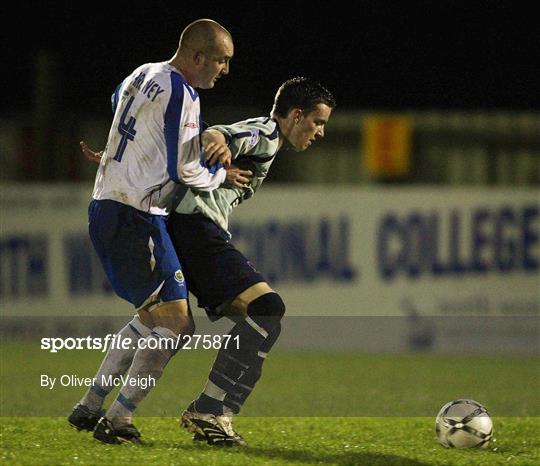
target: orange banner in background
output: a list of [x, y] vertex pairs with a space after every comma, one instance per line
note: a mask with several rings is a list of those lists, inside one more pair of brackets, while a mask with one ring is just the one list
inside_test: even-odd
[[384, 115], [367, 116], [362, 123], [363, 157], [368, 173], [373, 177], [399, 177], [407, 175], [411, 167], [412, 124], [410, 118], [404, 116]]

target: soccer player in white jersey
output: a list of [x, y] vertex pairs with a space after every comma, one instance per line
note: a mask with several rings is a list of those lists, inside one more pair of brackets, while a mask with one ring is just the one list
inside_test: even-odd
[[[140, 442], [140, 434], [131, 421], [132, 414], [163, 372], [164, 368], [177, 349], [164, 342], [193, 332], [193, 325], [187, 301], [187, 289], [181, 267], [166, 227], [166, 219], [174, 205], [178, 189], [182, 185], [205, 191], [217, 188], [225, 179], [226, 173], [222, 165], [230, 161], [230, 151], [224, 143], [200, 142], [201, 122], [199, 96], [194, 88], [211, 89], [220, 77], [227, 74], [234, 49], [231, 34], [215, 21], [204, 19], [191, 23], [182, 32], [176, 53], [168, 62], [143, 64], [130, 74], [117, 88], [112, 98], [114, 116], [107, 142], [98, 170], [89, 211], [89, 231], [92, 242], [112, 286], [117, 294], [134, 305], [138, 313], [119, 333], [121, 339], [130, 338], [133, 344], [129, 354], [116, 348], [111, 348], [98, 370], [91, 388], [74, 408], [68, 420], [76, 429], [94, 430], [94, 438], [107, 443]], [[101, 408], [105, 397], [114, 387], [107, 383], [127, 371], [129, 375], [118, 396], [103, 417]], [[155, 382], [139, 386], [132, 381], [145, 379]], [[211, 166], [207, 159], [217, 162]]]
[[[230, 125], [213, 126], [202, 134], [205, 142], [227, 143], [234, 159], [234, 165], [227, 169], [228, 187], [223, 186], [213, 191], [189, 190], [169, 219], [169, 230], [191, 292], [197, 297], [199, 307], [204, 307], [211, 321], [226, 316], [237, 322], [230, 332], [232, 338], [238, 336], [240, 340], [239, 348], [231, 346], [221, 348], [212, 367], [207, 384], [200, 396], [182, 413], [182, 425], [195, 434], [194, 439], [218, 445], [246, 445], [244, 440], [234, 429], [231, 422], [233, 413], [238, 413], [260, 377], [264, 360], [280, 334], [285, 305], [280, 297], [268, 284], [264, 278], [232, 244], [228, 230], [228, 217], [234, 207], [253, 196], [265, 178], [278, 151], [283, 147], [302, 152], [318, 139], [324, 137], [325, 126], [336, 104], [333, 95], [318, 83], [306, 78], [294, 78], [285, 82], [278, 90], [270, 116], [253, 118]], [[99, 160], [99, 153], [94, 153], [83, 145], [83, 153], [92, 160]], [[253, 176], [246, 176], [246, 168]]]

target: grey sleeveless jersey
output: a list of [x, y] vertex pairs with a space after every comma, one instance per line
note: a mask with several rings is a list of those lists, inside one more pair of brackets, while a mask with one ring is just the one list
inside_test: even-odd
[[200, 213], [211, 219], [230, 235], [228, 231], [228, 221], [229, 215], [233, 208], [251, 197], [258, 189], [266, 176], [280, 145], [281, 136], [277, 122], [269, 117], [260, 117], [242, 121], [229, 125], [218, 125], [207, 128], [219, 131], [225, 136], [233, 157], [233, 164], [243, 169], [250, 169], [253, 173], [252, 179], [245, 188], [228, 187], [220, 187], [208, 192], [199, 191], [194, 189], [184, 190], [175, 212], [182, 214]]

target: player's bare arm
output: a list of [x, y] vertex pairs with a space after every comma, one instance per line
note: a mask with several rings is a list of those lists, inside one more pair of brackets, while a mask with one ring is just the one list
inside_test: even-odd
[[[210, 167], [211, 166], [217, 163], [221, 163], [226, 167], [230, 166], [231, 154], [230, 150], [226, 145], [212, 141], [208, 143], [204, 149], [207, 156], [207, 161]], [[85, 142], [81, 141], [80, 143], [81, 151], [86, 158], [91, 161], [99, 164], [104, 151], [95, 151], [89, 148]]]
[[81, 149], [83, 154], [87, 159], [91, 161], [99, 164], [101, 160], [101, 158], [103, 154], [103, 150], [101, 151], [94, 151], [90, 149], [84, 141], [81, 141], [80, 144]]
[[227, 143], [226, 139], [222, 132], [212, 129], [207, 129], [201, 134], [203, 146], [212, 142], [218, 143], [226, 145]]
[[221, 132], [214, 130], [206, 130], [201, 134], [202, 143], [206, 156], [207, 163], [211, 166], [218, 162], [222, 163], [226, 168], [230, 166], [232, 155], [227, 143], [226, 139]]
[[[227, 172], [225, 184], [232, 187], [242, 188], [248, 183], [250, 178], [253, 174], [251, 170], [245, 170], [230, 164], [228, 166], [225, 164]], [[211, 155], [205, 147], [212, 147], [216, 145], [220, 146], [227, 145], [226, 137], [219, 131], [210, 129], [204, 131], [202, 134], [202, 143], [207, 155], [207, 160], [209, 164], [212, 159], [216, 155], [218, 151]], [[230, 150], [227, 146], [228, 153], [231, 154]]]
[[[226, 184], [233, 187], [243, 188], [249, 181], [249, 178], [254, 174], [249, 170], [244, 170], [232, 165], [227, 168]], [[81, 140], [80, 144], [81, 150], [84, 156], [89, 160], [96, 163], [100, 163], [103, 151], [95, 151], [89, 148], [85, 142]], [[213, 163], [215, 163], [221, 159], [213, 151], [212, 154], [216, 156]], [[208, 144], [211, 146], [218, 143], [213, 141]], [[230, 158], [230, 151], [227, 147], [228, 152]], [[216, 131], [212, 131], [215, 133], [222, 134]]]
[[206, 156], [206, 160], [209, 166], [212, 166], [218, 163], [222, 163], [226, 167], [230, 166], [232, 157], [230, 149], [228, 148], [226, 144], [213, 141], [205, 145], [203, 139], [203, 148]]

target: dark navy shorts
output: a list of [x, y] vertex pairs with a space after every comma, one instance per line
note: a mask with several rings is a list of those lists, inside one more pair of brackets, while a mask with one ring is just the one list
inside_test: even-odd
[[119, 296], [130, 302], [137, 308], [159, 289], [159, 296], [162, 301], [170, 301], [187, 298], [187, 288], [180, 264], [167, 229], [166, 217], [148, 214], [131, 207], [112, 200], [93, 200], [89, 207], [89, 231], [92, 242], [112, 287]]
[[197, 298], [199, 307], [205, 308], [211, 319], [218, 306], [231, 300], [256, 283], [265, 282], [264, 278], [250, 263], [243, 254], [236, 249], [229, 241], [227, 234], [214, 222], [201, 214], [184, 214], [172, 213], [169, 218], [169, 231], [188, 284], [189, 291]]

